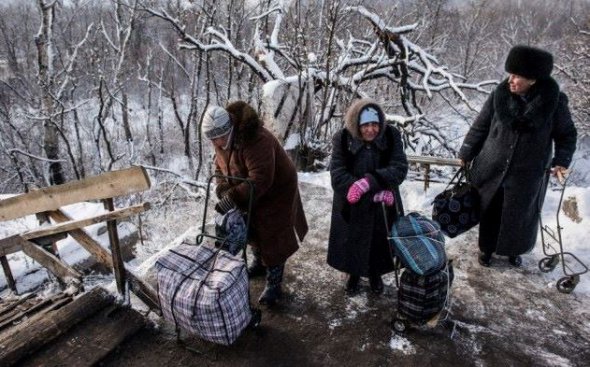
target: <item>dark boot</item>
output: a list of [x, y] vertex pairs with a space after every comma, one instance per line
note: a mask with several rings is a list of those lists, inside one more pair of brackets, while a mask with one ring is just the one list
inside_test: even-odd
[[345, 289], [346, 294], [350, 296], [355, 295], [359, 290], [359, 286], [360, 276], [350, 274], [346, 282]]
[[383, 294], [384, 286], [381, 275], [375, 275], [377, 274], [373, 275], [370, 275], [369, 278], [370, 287], [373, 293], [377, 295]]
[[260, 277], [266, 275], [267, 269], [263, 264], [262, 261], [261, 257], [260, 250], [256, 249], [257, 248], [252, 247], [253, 260], [250, 265], [249, 264], [247, 271], [250, 279], [251, 278]]
[[492, 254], [490, 253], [481, 252], [478, 258], [478, 261], [480, 265], [486, 267], [490, 267], [492, 262]]
[[266, 285], [258, 301], [261, 304], [271, 306], [275, 304], [282, 296], [282, 291], [281, 286], [283, 275], [284, 269], [284, 265], [279, 265], [277, 266], [273, 266], [267, 267], [266, 278]]
[[522, 263], [522, 259], [521, 256], [517, 255], [515, 256], [510, 256], [508, 260], [509, 260], [509, 263], [515, 267], [520, 267]]

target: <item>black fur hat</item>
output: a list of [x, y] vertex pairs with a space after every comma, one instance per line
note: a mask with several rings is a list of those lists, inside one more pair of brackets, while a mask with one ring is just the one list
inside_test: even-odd
[[553, 56], [548, 52], [538, 48], [524, 45], [517, 45], [510, 50], [505, 63], [505, 68], [506, 72], [524, 77], [528, 79], [543, 79], [549, 77], [553, 68]]

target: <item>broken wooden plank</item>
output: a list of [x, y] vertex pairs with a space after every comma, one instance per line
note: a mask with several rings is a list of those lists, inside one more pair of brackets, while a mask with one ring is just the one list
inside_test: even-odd
[[20, 306], [21, 310], [16, 310], [10, 315], [8, 315], [0, 320], [0, 332], [16, 323], [21, 322], [25, 317], [29, 318], [33, 315], [38, 314], [45, 313], [62, 306], [72, 301], [72, 296], [62, 292], [56, 295], [46, 299], [36, 299], [29, 304], [21, 304]]
[[7, 304], [2, 304], [2, 306], [0, 309], [0, 317], [1, 317], [6, 314], [13, 310], [13, 309], [26, 302], [35, 297], [36, 297], [36, 293], [29, 293], [20, 297], [8, 300]]
[[144, 191], [150, 188], [151, 184], [146, 171], [143, 167], [133, 167], [121, 170], [109, 172], [96, 176], [36, 190], [0, 201], [0, 221], [4, 221], [19, 218], [24, 216], [57, 209], [67, 205], [85, 201], [106, 199]]
[[22, 239], [21, 245], [23, 252], [47, 269], [65, 284], [70, 284], [73, 282], [79, 284], [83, 283], [81, 279], [82, 275], [68, 265], [60, 261], [57, 257], [46, 250], [43, 247], [39, 246], [32, 242]]
[[[31, 241], [40, 246], [54, 248], [53, 245], [54, 244], [59, 241], [64, 239], [67, 238], [67, 233], [55, 233], [57, 234], [49, 235], [44, 237], [36, 238], [31, 239]], [[57, 250], [56, 253], [57, 255]]]
[[[70, 231], [69, 234], [87, 251], [99, 262], [108, 268], [113, 269], [112, 257], [109, 251], [105, 249], [95, 240], [87, 234], [84, 230], [79, 229]], [[136, 276], [128, 270], [126, 270], [126, 276], [129, 281], [131, 291], [135, 294], [149, 307], [153, 310], [160, 312], [159, 298], [156, 291], [148, 284]], [[48, 213], [51, 218], [57, 222], [65, 222], [72, 219], [61, 210], [56, 210]]]
[[112, 306], [104, 309], [80, 323], [66, 334], [62, 335], [30, 358], [19, 362], [19, 366], [25, 367], [32, 366], [38, 366], [50, 364], [54, 366], [95, 366], [104, 358], [118, 347], [122, 342], [145, 326], [145, 319], [141, 314], [131, 308], [118, 306]]
[[105, 290], [99, 287], [96, 287], [63, 307], [46, 314], [36, 315], [9, 330], [0, 336], [0, 360], [4, 366], [10, 366], [15, 364], [20, 360], [32, 354], [45, 344], [53, 340], [81, 321], [110, 305], [114, 303], [114, 297]]
[[79, 220], [72, 220], [70, 217], [69, 221], [46, 227], [42, 227], [30, 230], [19, 235], [14, 235], [0, 240], [0, 256], [2, 256], [22, 250], [20, 243], [20, 239], [30, 240], [40, 238], [53, 236], [59, 233], [63, 233], [78, 229], [95, 224], [111, 220], [122, 219], [137, 214], [150, 209], [150, 203], [144, 203], [110, 212], [106, 212], [95, 216]]
[[21, 250], [20, 246], [18, 242], [18, 235], [13, 235], [0, 240], [0, 256], [5, 256], [9, 254], [17, 252]]
[[[118, 290], [120, 295], [124, 298], [126, 297], [125, 284], [125, 269], [121, 254], [119, 238], [116, 221], [114, 220], [107, 221], [107, 226], [112, 257], [113, 269]], [[105, 208], [111, 212], [115, 211], [113, 199], [109, 198], [104, 200]]]
[[9, 288], [13, 292], [16, 294], [17, 292], [16, 284], [11, 270], [8, 261], [6, 257], [2, 255], [1, 257], [0, 255], [0, 261], [6, 281]]
[[47, 227], [43, 227], [25, 232], [20, 235], [22, 238], [27, 240], [37, 238], [53, 235], [59, 233], [67, 232], [74, 229], [77, 229], [103, 222], [124, 218], [138, 214], [149, 209], [150, 205], [148, 202], [120, 209], [110, 212], [103, 213], [95, 216], [79, 220], [72, 220], [67, 222], [61, 223]]

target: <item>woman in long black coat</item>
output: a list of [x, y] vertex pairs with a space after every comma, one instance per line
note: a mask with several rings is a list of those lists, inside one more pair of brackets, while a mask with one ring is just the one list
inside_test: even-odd
[[490, 266], [494, 252], [498, 255], [507, 256], [512, 265], [519, 266], [522, 260], [520, 255], [528, 252], [534, 247], [538, 230], [538, 222], [547, 182], [546, 178], [549, 171], [556, 175], [563, 175], [570, 164], [576, 147], [577, 134], [568, 107], [568, 99], [560, 90], [558, 84], [550, 76], [553, 66], [553, 56], [544, 50], [527, 46], [515, 46], [510, 51], [505, 64], [509, 77], [498, 85], [485, 103], [480, 113], [465, 138], [458, 156], [465, 165], [472, 161], [472, 183], [477, 187], [480, 194], [482, 211], [479, 231], [480, 265]]
[[345, 127], [334, 135], [332, 155], [330, 166], [331, 181], [334, 192], [327, 262], [330, 266], [349, 274], [346, 286], [347, 293], [353, 294], [358, 291], [360, 277], [368, 277], [372, 291], [378, 295], [384, 290], [381, 275], [393, 271], [393, 265], [381, 203], [385, 204], [389, 229], [399, 213], [404, 212], [398, 187], [406, 177], [408, 165], [400, 134], [394, 127], [386, 124], [383, 111], [377, 103], [368, 99], [361, 99], [352, 104], [345, 116]]

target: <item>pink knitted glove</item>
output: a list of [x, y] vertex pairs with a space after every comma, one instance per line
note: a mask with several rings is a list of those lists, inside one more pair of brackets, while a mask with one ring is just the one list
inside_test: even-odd
[[358, 202], [363, 194], [369, 191], [370, 187], [370, 184], [367, 178], [363, 178], [354, 182], [350, 187], [347, 194], [347, 200], [350, 204], [354, 204]]
[[379, 192], [374, 195], [373, 200], [376, 203], [382, 202], [387, 206], [393, 206], [394, 202], [394, 197], [393, 193], [389, 190], [384, 190]]

